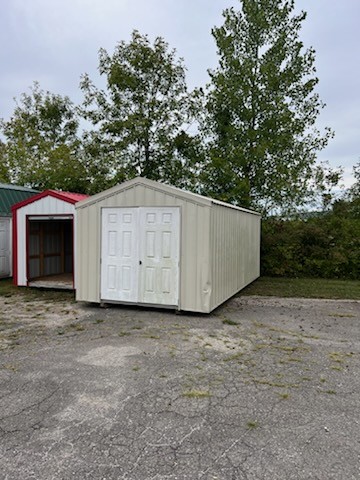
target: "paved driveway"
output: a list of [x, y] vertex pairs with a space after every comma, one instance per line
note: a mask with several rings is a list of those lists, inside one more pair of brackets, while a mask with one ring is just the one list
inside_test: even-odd
[[261, 480], [360, 479], [360, 302], [245, 297], [235, 298], [210, 316], [176, 315], [172, 312], [114, 307], [106, 310], [64, 302], [55, 305], [33, 301], [27, 304], [17, 297], [0, 300], [0, 347], [0, 477], [7, 480], [96, 479], [232, 479]]

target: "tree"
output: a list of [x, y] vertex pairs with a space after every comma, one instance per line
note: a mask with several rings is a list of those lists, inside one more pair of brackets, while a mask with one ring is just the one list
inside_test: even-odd
[[248, 207], [255, 207], [267, 212], [273, 209], [282, 209], [301, 204], [308, 198], [313, 188], [322, 182], [321, 191], [327, 190], [323, 183], [330, 180], [330, 185], [339, 181], [340, 172], [321, 175], [316, 160], [317, 153], [325, 147], [333, 134], [328, 128], [321, 134], [315, 126], [316, 119], [324, 106], [315, 90], [318, 81], [314, 65], [315, 53], [312, 48], [305, 50], [299, 36], [301, 25], [307, 15], [303, 12], [294, 16], [294, 0], [241, 0], [242, 7], [240, 11], [231, 8], [224, 11], [224, 25], [212, 31], [218, 49], [219, 67], [210, 73], [211, 82], [206, 105], [207, 111], [203, 131], [208, 141], [208, 164], [201, 177], [205, 192], [220, 199]]
[[353, 174], [355, 179], [354, 183], [350, 189], [350, 193], [353, 199], [360, 199], [360, 159], [353, 167]]
[[113, 183], [139, 175], [156, 180], [161, 179], [179, 186], [187, 186], [191, 184], [191, 178], [196, 170], [196, 162], [192, 155], [198, 151], [197, 136], [191, 136], [187, 131], [193, 120], [196, 109], [198, 94], [188, 94], [185, 79], [185, 68], [182, 60], [177, 60], [175, 50], [169, 50], [167, 43], [158, 36], [152, 45], [147, 37], [134, 30], [130, 43], [122, 42], [118, 43], [112, 56], [101, 48], [99, 55], [99, 72], [106, 77], [106, 90], [97, 89], [86, 73], [82, 78], [81, 87], [85, 96], [83, 108], [83, 114], [86, 119], [91, 121], [96, 128], [91, 134], [90, 149], [94, 148], [100, 155], [107, 159], [109, 171], [113, 173]]
[[343, 202], [342, 201], [343, 206], [346, 205], [346, 209], [351, 216], [359, 221], [360, 219], [360, 160], [353, 167], [353, 175], [355, 179], [354, 184], [350, 188], [347, 193], [347, 195]]
[[6, 164], [6, 157], [5, 152], [6, 154], [6, 148], [5, 144], [1, 141], [0, 142], [0, 183], [7, 183], [10, 181]]
[[34, 83], [29, 94], [23, 92], [12, 116], [8, 121], [1, 120], [0, 127], [5, 139], [3, 151], [3, 162], [8, 173], [8, 180], [21, 185], [27, 185], [41, 190], [49, 188], [82, 192], [87, 190], [88, 182], [87, 173], [81, 161], [80, 154], [80, 142], [77, 136], [78, 120], [75, 108], [69, 98], [43, 91], [38, 83]]

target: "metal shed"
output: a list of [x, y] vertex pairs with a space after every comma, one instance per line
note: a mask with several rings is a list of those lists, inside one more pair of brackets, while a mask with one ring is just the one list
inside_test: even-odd
[[13, 275], [15, 286], [28, 286], [66, 288], [74, 288], [74, 266], [76, 227], [74, 222], [75, 212], [74, 204], [78, 201], [84, 199], [88, 195], [51, 190], [46, 190], [12, 206], [13, 222]]
[[11, 206], [16, 203], [34, 195], [38, 191], [32, 189], [20, 186], [0, 183], [0, 278], [8, 277], [12, 275], [12, 243], [11, 226], [12, 222], [11, 213]]
[[77, 214], [76, 299], [80, 301], [111, 303], [126, 303], [169, 307], [179, 310], [208, 313], [257, 278], [260, 271], [260, 215], [254, 212], [146, 179], [138, 177], [80, 202], [75, 206]]

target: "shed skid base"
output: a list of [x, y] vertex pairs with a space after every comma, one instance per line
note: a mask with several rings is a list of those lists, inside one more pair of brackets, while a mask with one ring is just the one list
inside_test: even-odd
[[104, 300], [100, 300], [99, 304], [101, 308], [102, 307], [111, 307], [111, 305], [127, 306], [145, 308], [166, 309], [170, 310], [174, 310], [178, 313], [180, 311], [178, 306], [174, 305], [151, 304], [147, 303], [125, 302], [126, 301]]

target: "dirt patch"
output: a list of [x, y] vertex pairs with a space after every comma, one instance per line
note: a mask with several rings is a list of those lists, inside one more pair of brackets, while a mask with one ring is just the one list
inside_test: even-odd
[[210, 333], [204, 329], [189, 329], [189, 335], [191, 343], [201, 348], [208, 350], [214, 350], [219, 352], [228, 353], [234, 350], [238, 352], [240, 351], [244, 352], [251, 349], [251, 343], [241, 335], [241, 330], [232, 328], [231, 333], [221, 331], [217, 332], [212, 332]]
[[79, 358], [78, 361], [88, 365], [110, 367], [116, 367], [123, 366], [126, 360], [126, 357], [140, 354], [142, 353], [140, 349], [133, 347], [116, 347], [106, 346], [90, 350], [86, 355]]
[[10, 297], [0, 297], [0, 349], [16, 344], [20, 337], [26, 334], [36, 333], [38, 334], [48, 329], [63, 328], [78, 322], [80, 318], [86, 316], [86, 312], [76, 302], [62, 301], [50, 302], [47, 300], [28, 298], [22, 295], [14, 295]]

